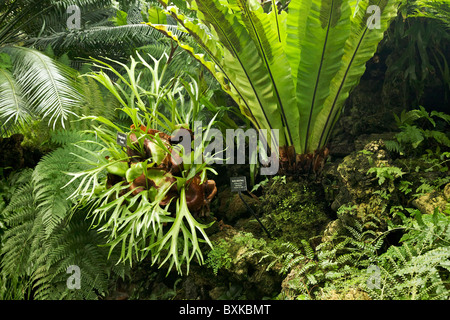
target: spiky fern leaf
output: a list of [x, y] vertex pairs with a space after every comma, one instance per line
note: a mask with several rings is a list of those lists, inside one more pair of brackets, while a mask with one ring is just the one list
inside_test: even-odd
[[[68, 223], [60, 224], [49, 239], [44, 243], [47, 254], [44, 261], [34, 260], [40, 262], [40, 266], [33, 275], [34, 285], [36, 290], [35, 299], [96, 299], [100, 296], [104, 296], [108, 290], [110, 285], [108, 274], [117, 260], [114, 259], [114, 254], [109, 260], [107, 259], [109, 250], [105, 247], [101, 246], [104, 242], [103, 238], [94, 230], [90, 229], [91, 221], [86, 218], [86, 213], [82, 211], [78, 211]], [[70, 275], [68, 272], [70, 266], [75, 266], [79, 268], [80, 272], [80, 289], [71, 289], [67, 287], [67, 282]], [[124, 264], [119, 267], [116, 274], [123, 276], [125, 268]]]
[[75, 74], [73, 70], [55, 61], [39, 51], [22, 47], [8, 46], [0, 49], [0, 53], [7, 53], [11, 58], [12, 64], [11, 71], [2, 69], [0, 81], [0, 117], [3, 127], [10, 123], [23, 125], [34, 118], [43, 118], [54, 128], [58, 125], [65, 126], [70, 115], [74, 115], [74, 111], [83, 101], [78, 84], [75, 80]]
[[391, 246], [384, 254], [379, 257], [380, 279], [380, 284], [378, 288], [368, 288], [369, 294], [376, 299], [408, 299], [413, 300], [448, 299], [450, 295], [449, 285], [450, 269], [450, 218], [436, 210], [433, 215], [423, 215], [418, 210], [414, 212], [415, 216], [406, 226], [407, 231], [402, 238], [400, 246]]
[[423, 243], [418, 247], [411, 246], [405, 243], [400, 247], [392, 246], [383, 257], [384, 262], [381, 267], [381, 286], [378, 290], [373, 288], [368, 290], [373, 297], [380, 300], [387, 299], [406, 299], [411, 300], [448, 299], [450, 292], [448, 288], [448, 282], [442, 276], [442, 269], [448, 273], [450, 270], [450, 266], [448, 262], [450, 258], [450, 247], [440, 247], [430, 250], [426, 250]]
[[6, 223], [8, 227], [1, 239], [2, 248], [1, 265], [2, 273], [10, 275], [17, 274], [22, 274], [26, 273], [29, 267], [28, 258], [32, 249], [31, 246], [33, 239], [33, 235], [32, 231], [34, 226], [34, 222], [38, 213], [35, 203], [33, 193], [33, 185], [29, 183], [19, 189], [17, 193], [13, 197], [9, 205], [3, 214], [7, 216]]
[[[6, 218], [7, 229], [1, 239], [2, 246], [1, 250], [0, 279], [6, 283], [17, 284], [12, 288], [5, 290], [0, 287], [0, 295], [21, 299], [26, 298], [25, 293], [30, 293], [33, 299], [94, 299], [106, 294], [110, 285], [110, 275], [123, 277], [125, 273], [125, 266], [112, 267], [116, 260], [114, 250], [108, 261], [109, 250], [101, 246], [104, 242], [101, 236], [94, 230], [90, 230], [92, 221], [86, 219], [86, 210], [82, 208], [76, 208], [59, 192], [58, 187], [48, 188], [44, 190], [37, 189], [32, 178], [36, 174], [28, 172], [28, 183], [17, 190], [3, 214]], [[40, 178], [36, 182], [42, 184], [40, 188], [46, 188], [47, 184], [57, 185], [65, 174], [60, 171], [58, 176], [59, 161], [64, 161], [64, 156], [60, 154], [58, 150], [68, 151], [72, 146], [68, 144], [50, 154], [36, 170]], [[79, 266], [81, 273], [81, 289], [72, 291], [67, 285], [68, 277], [67, 268], [72, 265]], [[75, 139], [70, 134], [61, 140]], [[22, 297], [17, 294], [19, 289], [23, 292]], [[59, 215], [55, 218], [51, 215], [55, 213]]]
[[319, 299], [326, 298], [332, 294], [353, 288], [362, 289], [367, 279], [366, 269], [377, 262], [378, 253], [383, 243], [385, 235], [378, 235], [371, 230], [373, 224], [380, 222], [375, 220], [371, 223], [365, 219], [360, 220], [348, 217], [342, 224], [344, 228], [339, 232], [335, 234], [327, 241], [321, 243], [313, 249], [307, 240], [301, 241], [304, 248], [300, 249], [291, 244], [285, 244], [286, 251], [279, 256], [282, 264], [281, 272], [289, 274], [285, 286], [285, 293], [288, 298]]
[[[108, 119], [115, 120], [118, 118], [116, 109], [120, 106], [119, 102], [106, 90], [98, 85], [98, 84], [94, 79], [87, 77], [81, 77], [80, 82], [81, 90], [82, 90], [85, 102], [80, 107], [78, 115], [101, 116]], [[72, 117], [73, 121], [71, 121], [68, 127], [74, 130], [87, 130], [91, 129], [91, 125], [90, 121], [81, 120], [77, 115], [76, 117]]]
[[[80, 152], [80, 149], [68, 143], [62, 147], [43, 157], [35, 169], [32, 176], [37, 208], [43, 215], [43, 222], [47, 235], [51, 234], [56, 226], [64, 220], [70, 212], [70, 208], [75, 204], [66, 199], [75, 191], [73, 185], [63, 188], [71, 178], [63, 172], [82, 170], [86, 167], [79, 163], [75, 154]], [[56, 137], [62, 134], [67, 136], [63, 138], [74, 142], [89, 139], [88, 136], [79, 132], [73, 131], [72, 132], [56, 133]], [[97, 150], [94, 143], [80, 143], [90, 150]]]

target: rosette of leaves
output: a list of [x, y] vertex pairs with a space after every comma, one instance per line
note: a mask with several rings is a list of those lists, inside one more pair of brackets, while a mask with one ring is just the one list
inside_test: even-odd
[[[257, 129], [273, 129], [279, 131], [279, 139], [268, 138], [272, 148], [280, 158], [280, 167], [288, 171], [320, 170], [326, 156], [328, 142], [350, 92], [358, 83], [365, 70], [366, 63], [374, 54], [391, 20], [397, 13], [398, 0], [366, 0], [362, 1], [346, 0], [331, 1], [319, 0], [306, 0], [290, 1], [288, 6], [278, 7], [275, 0], [263, 2], [271, 4], [271, 9], [261, 6], [261, 1], [253, 0], [187, 0], [188, 8], [196, 15], [196, 19], [187, 16], [168, 0], [158, 0], [176, 22], [180, 28], [191, 36], [207, 55], [199, 54], [196, 49], [164, 25], [148, 23], [153, 27], [172, 39], [201, 63], [216, 79], [224, 91], [234, 99], [241, 111]], [[372, 18], [373, 9], [380, 14], [377, 19]], [[371, 26], [376, 19], [380, 26]]]

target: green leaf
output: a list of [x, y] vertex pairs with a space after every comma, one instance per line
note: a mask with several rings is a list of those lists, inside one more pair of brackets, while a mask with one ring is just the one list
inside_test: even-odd
[[[242, 18], [259, 54], [271, 81], [274, 95], [276, 99], [278, 111], [281, 116], [283, 124], [283, 128], [286, 132], [287, 141], [289, 145], [293, 145], [294, 141], [298, 141], [298, 129], [300, 116], [297, 108], [292, 108], [295, 104], [294, 84], [291, 77], [291, 72], [287, 67], [289, 64], [281, 40], [281, 32], [282, 27], [279, 23], [277, 9], [271, 14], [266, 14], [261, 6], [251, 9], [249, 4], [243, 0], [238, 0], [237, 2], [242, 11]], [[272, 28], [273, 24], [277, 25], [277, 29]], [[277, 20], [274, 22], [270, 21], [273, 19]], [[299, 149], [299, 144], [295, 146]]]
[[4, 53], [0, 53], [0, 69], [11, 69], [12, 67], [12, 63], [11, 58], [8, 54]]
[[[344, 53], [339, 70], [330, 85], [330, 93], [325, 101], [323, 106], [316, 118], [310, 138], [312, 146], [322, 147], [327, 142], [331, 134], [331, 130], [336, 122], [342, 110], [344, 103], [348, 96], [351, 89], [355, 87], [358, 83], [360, 78], [364, 72], [366, 63], [373, 55], [376, 51], [378, 43], [383, 39], [384, 31], [388, 28], [390, 21], [397, 15], [397, 6], [400, 1], [394, 0], [371, 0], [369, 1], [359, 1], [357, 8], [351, 17], [351, 26], [350, 35], [345, 44]], [[369, 28], [367, 24], [368, 15], [366, 14], [367, 8], [371, 5], [376, 5], [380, 10], [380, 28]]]
[[[2, 78], [0, 83], [1, 89], [5, 92], [0, 97], [0, 116], [7, 117], [4, 121], [12, 119], [17, 122], [21, 119], [27, 120], [25, 108], [30, 115], [34, 115], [44, 119], [55, 128], [58, 121], [64, 128], [70, 116], [75, 115], [75, 110], [80, 107], [83, 101], [79, 86], [76, 81], [77, 74], [74, 70], [59, 63], [53, 60], [39, 51], [23, 47], [3, 47], [0, 51], [6, 52], [11, 58], [13, 67], [12, 68], [13, 72], [9, 73], [4, 69], [0, 69]], [[7, 105], [10, 101], [11, 105]]]
[[133, 181], [144, 173], [144, 169], [145, 169], [142, 162], [139, 162], [135, 164], [132, 164], [130, 168], [127, 170], [125, 175], [128, 182], [132, 182]]
[[117, 10], [116, 16], [111, 18], [110, 20], [117, 26], [123, 26], [128, 24], [127, 20], [128, 14], [128, 13], [121, 10]]
[[121, 162], [117, 162], [107, 167], [108, 174], [109, 173], [122, 177], [125, 177], [129, 169], [128, 163], [127, 162], [119, 161]]
[[11, 121], [13, 123], [28, 123], [31, 119], [31, 111], [24, 96], [23, 95], [21, 86], [17, 82], [12, 73], [5, 69], [0, 69], [0, 118], [2, 121], [2, 127]]
[[157, 7], [150, 7], [148, 11], [148, 22], [154, 24], [167, 24], [167, 17], [164, 11], [164, 10], [161, 9]]
[[[317, 137], [310, 137], [313, 127], [321, 128], [315, 125], [316, 119], [325, 106], [325, 101], [330, 95], [331, 82], [341, 67], [341, 62], [343, 58], [345, 45], [350, 35], [351, 19], [351, 10], [347, 1], [338, 0], [324, 1], [311, 1], [306, 9], [309, 13], [306, 18], [305, 31], [300, 31], [306, 35], [300, 45], [300, 61], [297, 69], [291, 71], [296, 74], [297, 83], [296, 90], [298, 107], [300, 111], [300, 130], [302, 153], [314, 152], [318, 148]], [[296, 14], [305, 14], [301, 10]]]

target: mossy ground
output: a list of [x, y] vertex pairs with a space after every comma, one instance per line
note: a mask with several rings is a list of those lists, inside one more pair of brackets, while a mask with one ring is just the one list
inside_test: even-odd
[[320, 235], [323, 231], [330, 219], [324, 198], [323, 191], [317, 186], [300, 181], [296, 181], [288, 178], [285, 183], [278, 180], [271, 182], [264, 192], [261, 202], [261, 208], [260, 212], [263, 217], [262, 221], [273, 237], [282, 241], [298, 244], [303, 240], [307, 240]]

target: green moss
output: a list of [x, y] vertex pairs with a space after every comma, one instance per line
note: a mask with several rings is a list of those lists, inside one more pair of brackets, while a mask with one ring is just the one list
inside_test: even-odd
[[214, 248], [208, 252], [207, 257], [205, 263], [207, 267], [212, 269], [215, 275], [217, 275], [219, 269], [224, 268], [230, 268], [232, 260], [232, 258], [229, 252], [229, 243], [223, 239], [219, 239], [214, 245]]
[[[229, 283], [241, 285], [243, 289], [242, 296], [248, 299], [260, 299], [263, 297], [271, 297], [279, 292], [282, 278], [273, 268], [267, 268], [279, 252], [272, 251], [274, 241], [264, 239], [256, 236], [249, 232], [240, 231], [233, 228], [230, 228], [217, 234], [211, 238], [214, 248], [207, 254], [206, 265], [208, 268], [202, 270], [209, 270], [210, 276], [213, 274], [214, 281], [219, 281], [220, 287], [223, 287], [222, 283]], [[222, 288], [217, 292], [213, 291], [212, 295], [216, 297], [221, 295]]]
[[249, 255], [248, 252], [257, 253], [268, 245], [264, 239], [260, 238], [255, 238], [253, 234], [249, 232], [237, 232], [230, 237], [222, 238], [213, 241], [213, 249], [208, 252], [205, 263], [207, 267], [212, 269], [216, 276], [220, 269], [225, 269], [229, 271], [233, 271], [234, 267], [240, 263], [243, 258]]
[[302, 239], [308, 239], [320, 235], [329, 220], [327, 215], [323, 196], [311, 187], [305, 185], [300, 182], [294, 181], [290, 181], [285, 184], [278, 182], [271, 184], [266, 190], [262, 200], [263, 222], [273, 236], [284, 241], [299, 244]]

